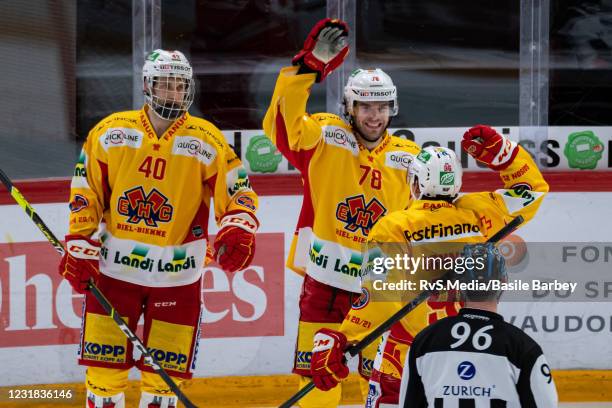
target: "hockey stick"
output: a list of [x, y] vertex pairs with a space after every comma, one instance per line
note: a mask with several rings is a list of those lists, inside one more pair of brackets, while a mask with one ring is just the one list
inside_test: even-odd
[[[142, 342], [128, 326], [116, 310], [100, 291], [91, 278], [88, 284], [88, 288], [93, 295], [104, 309], [112, 318], [136, 349], [142, 353], [145, 363], [150, 365], [152, 368], [164, 381], [181, 402], [188, 408], [197, 408], [182, 392], [178, 386], [160, 365], [146, 348]], [[63, 245], [52, 232], [15, 186], [4, 172], [0, 168], [0, 180], [5, 186], [18, 205], [23, 208], [26, 213], [54, 247], [59, 254], [63, 256], [65, 249]]]
[[[357, 355], [374, 341], [384, 334], [392, 326], [420, 304], [429, 298], [431, 291], [424, 291], [418, 295], [411, 301], [404, 306], [375, 329], [358, 343], [347, 348], [344, 355], [347, 362], [352, 358]], [[513, 219], [487, 240], [488, 243], [496, 243], [505, 237], [510, 234], [524, 222], [524, 218], [520, 215]], [[307, 385], [302, 388], [290, 398], [280, 405], [279, 408], [290, 408], [308, 393], [315, 388], [314, 382], [310, 381]]]

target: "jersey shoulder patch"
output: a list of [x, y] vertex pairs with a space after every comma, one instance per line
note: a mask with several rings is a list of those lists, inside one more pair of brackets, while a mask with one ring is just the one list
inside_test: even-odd
[[92, 129], [96, 133], [102, 132], [105, 128], [114, 127], [130, 127], [138, 125], [138, 115], [139, 111], [124, 111], [111, 114], [107, 116], [98, 122]]
[[491, 192], [477, 192], [473, 193], [465, 193], [460, 195], [454, 202], [455, 206], [460, 209], [473, 210], [477, 213], [483, 212], [483, 210], [491, 210], [500, 204], [500, 201], [497, 197], [495, 193]]
[[145, 136], [140, 125], [139, 119], [140, 111], [124, 111], [113, 113], [105, 118], [93, 129], [91, 134], [98, 142], [100, 147], [107, 153], [110, 149], [125, 147], [136, 149], [141, 147]]
[[343, 122], [336, 124], [325, 122], [321, 123], [321, 127], [323, 142], [327, 145], [347, 150], [354, 156], [358, 156], [360, 149], [356, 137], [347, 125]]
[[330, 125], [342, 126], [347, 127], [346, 123], [340, 116], [330, 113], [316, 113], [311, 115], [311, 118], [317, 121], [321, 126]]
[[417, 156], [420, 151], [420, 149], [417, 144], [409, 140], [390, 135], [390, 140], [385, 146], [385, 166], [404, 171], [408, 169], [413, 159]]
[[418, 144], [410, 140], [401, 137], [390, 135], [391, 140], [389, 144], [389, 149], [394, 150], [403, 150], [407, 152], [415, 155], [419, 153], [421, 149]]
[[222, 132], [212, 123], [202, 118], [191, 116], [189, 116], [189, 120], [186, 124], [185, 128], [189, 133], [189, 135], [198, 137], [205, 141], [215, 145], [218, 149], [222, 150], [226, 149], [228, 145]]

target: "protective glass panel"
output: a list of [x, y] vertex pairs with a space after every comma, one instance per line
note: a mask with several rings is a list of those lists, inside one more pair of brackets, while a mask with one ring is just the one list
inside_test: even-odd
[[4, 59], [0, 69], [2, 80], [2, 97], [0, 101], [0, 136], [2, 143], [0, 150], [0, 167], [12, 178], [31, 178], [49, 176], [69, 175], [76, 156], [74, 141], [76, 133], [76, 89], [75, 78], [77, 74], [74, 50], [76, 41], [77, 15], [76, 3], [68, 0], [53, 2], [24, 2], [17, 0], [0, 1], [0, 51]]
[[[291, 58], [300, 50], [311, 27], [320, 19], [325, 17], [326, 1], [237, 0], [229, 2], [224, 0], [202, 1], [179, 1], [163, 0], [162, 5], [162, 47], [183, 51], [193, 65], [196, 81], [195, 101], [190, 111], [194, 115], [202, 116], [222, 129], [259, 129], [272, 95], [276, 78], [281, 67], [291, 65]], [[325, 111], [325, 86], [314, 86], [307, 110], [312, 113]]]
[[519, 33], [520, 23], [519, 2], [510, 0], [496, 2], [494, 8], [487, 0], [477, 0], [469, 2], [434, 2], [426, 0], [401, 1], [397, 0], [362, 0], [357, 10], [357, 65], [364, 68], [380, 67], [392, 77], [399, 91], [399, 116], [393, 119], [393, 126], [406, 127], [441, 127], [470, 126], [476, 123], [519, 125]]
[[612, 83], [610, 79], [612, 75], [612, 0], [559, 0], [551, 2], [550, 37], [550, 82], [549, 125], [571, 125], [598, 126], [612, 125]]

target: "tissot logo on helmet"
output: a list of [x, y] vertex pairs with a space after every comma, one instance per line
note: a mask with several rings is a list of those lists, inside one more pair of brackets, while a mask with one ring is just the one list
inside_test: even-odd
[[395, 90], [381, 91], [372, 91], [354, 90], [354, 91], [357, 95], [365, 97], [374, 96], [379, 96], [383, 97], [387, 96], [391, 96], [395, 94]]
[[391, 79], [385, 72], [378, 68], [371, 70], [358, 69], [352, 72], [346, 85], [344, 92], [346, 115], [351, 116], [355, 114], [353, 110], [355, 102], [390, 102], [390, 116], [394, 116], [398, 114], [397, 90]]

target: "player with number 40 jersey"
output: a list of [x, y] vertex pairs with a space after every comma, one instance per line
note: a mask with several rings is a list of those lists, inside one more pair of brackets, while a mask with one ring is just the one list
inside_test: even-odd
[[[255, 246], [257, 196], [251, 188], [245, 169], [218, 129], [211, 123], [188, 113], [195, 91], [192, 66], [180, 51], [155, 50], [146, 57], [143, 68], [143, 90], [146, 102], [142, 109], [115, 113], [101, 120], [89, 133], [72, 178], [69, 233], [66, 237], [66, 251], [58, 270], [77, 291], [86, 294], [78, 363], [86, 366], [87, 408], [122, 408], [126, 406], [125, 393], [130, 367], [137, 366], [142, 373], [140, 407], [175, 407], [177, 398], [148, 362], [142, 358], [135, 362], [132, 344], [88, 291], [90, 278], [135, 333], [141, 315], [144, 321], [142, 342], [177, 385], [193, 376], [199, 342], [202, 307], [203, 266], [214, 257], [221, 268], [230, 273], [247, 268], [254, 258]], [[209, 246], [208, 224], [211, 211], [219, 227], [214, 244]]]

